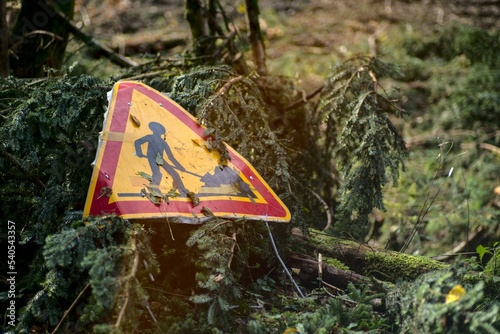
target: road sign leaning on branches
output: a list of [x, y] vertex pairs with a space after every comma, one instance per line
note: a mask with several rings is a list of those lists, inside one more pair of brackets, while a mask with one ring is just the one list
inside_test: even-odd
[[115, 214], [127, 219], [144, 220], [160, 220], [175, 217], [175, 222], [194, 224], [201, 223], [212, 216], [231, 218], [243, 217], [247, 219], [286, 222], [290, 221], [290, 212], [280, 199], [247, 160], [226, 144], [230, 159], [222, 165], [219, 151], [212, 149], [210, 142], [211, 138], [193, 116], [168, 97], [142, 83], [131, 81], [121, 81], [116, 83], [109, 95], [109, 106], [105, 116], [104, 126], [99, 138], [99, 144], [83, 217]]

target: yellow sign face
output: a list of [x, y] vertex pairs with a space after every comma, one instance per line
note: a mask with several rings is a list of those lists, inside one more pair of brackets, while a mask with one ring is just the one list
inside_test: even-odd
[[285, 222], [290, 221], [290, 214], [287, 208], [250, 164], [234, 150], [228, 147], [231, 159], [226, 166], [219, 166], [220, 153], [210, 149], [210, 136], [205, 135], [205, 130], [192, 115], [166, 96], [141, 83], [123, 81], [115, 84], [103, 130], [83, 216], [109, 214], [116, 214], [128, 219], [150, 219], [177, 217], [188, 223], [201, 223], [209, 215], [231, 218], [240, 217], [251, 219]]

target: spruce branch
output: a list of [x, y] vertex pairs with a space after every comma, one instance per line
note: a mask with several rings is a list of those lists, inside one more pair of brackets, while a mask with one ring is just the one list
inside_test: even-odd
[[2, 147], [0, 147], [0, 152], [12, 163], [17, 167], [21, 169], [30, 178], [39, 186], [44, 189], [48, 188], [47, 187], [41, 180], [28, 169], [27, 169], [18, 161], [16, 157], [15, 157], [9, 153]]
[[394, 101], [380, 94], [379, 76], [390, 74], [390, 66], [375, 58], [359, 57], [350, 60], [336, 67], [323, 90], [318, 107], [320, 113], [327, 125], [326, 158], [335, 162], [345, 182], [340, 188], [340, 203], [337, 209], [335, 229], [358, 238], [363, 238], [367, 231], [368, 215], [375, 208], [384, 209], [382, 191], [390, 176], [396, 184], [400, 167], [404, 168], [403, 159], [407, 154], [404, 140], [385, 113], [394, 114], [399, 117], [405, 112], [396, 106]]

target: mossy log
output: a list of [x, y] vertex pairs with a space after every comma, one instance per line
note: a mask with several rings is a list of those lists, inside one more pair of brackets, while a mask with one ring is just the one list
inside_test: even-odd
[[[427, 257], [417, 256], [376, 248], [361, 243], [337, 238], [315, 230], [310, 230], [309, 235], [303, 235], [300, 231], [294, 230], [291, 237], [292, 250], [293, 254], [289, 257], [292, 264], [297, 268], [304, 270], [310, 265], [311, 258], [303, 257], [301, 268], [297, 263], [297, 253], [307, 254], [316, 257], [321, 253], [323, 261], [328, 265], [337, 269], [336, 274], [341, 285], [345, 285], [344, 278], [356, 283], [364, 277], [371, 277], [388, 282], [395, 282], [399, 280], [413, 280], [422, 274], [432, 271], [446, 268], [448, 265]], [[309, 276], [314, 272], [309, 271]]]

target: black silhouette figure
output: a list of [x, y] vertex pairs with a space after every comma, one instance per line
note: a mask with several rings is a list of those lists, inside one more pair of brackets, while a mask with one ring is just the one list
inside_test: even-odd
[[[180, 192], [181, 196], [186, 196], [188, 192], [175, 168], [183, 172], [186, 172], [185, 168], [175, 159], [169, 146], [165, 140], [161, 137], [167, 132], [164, 126], [157, 122], [150, 122], [149, 124], [152, 134], [147, 135], [136, 140], [134, 143], [137, 156], [141, 158], [146, 157], [148, 160], [152, 173], [152, 180], [149, 185], [158, 185], [161, 183], [162, 173], [160, 169], [160, 165], [157, 164], [156, 158], [158, 154], [163, 158], [163, 153], [165, 152], [169, 160], [173, 165], [168, 164], [164, 159], [161, 166], [173, 179], [173, 185]], [[148, 143], [147, 154], [144, 155], [141, 147], [144, 143]]]
[[237, 173], [231, 168], [227, 166], [221, 168], [217, 166], [214, 170], [214, 174], [207, 173], [199, 180], [205, 182], [204, 186], [211, 187], [219, 187], [223, 185], [233, 185], [237, 187], [238, 193], [252, 198], [256, 197], [252, 191], [249, 185], [243, 181]]

